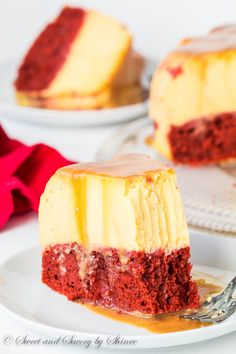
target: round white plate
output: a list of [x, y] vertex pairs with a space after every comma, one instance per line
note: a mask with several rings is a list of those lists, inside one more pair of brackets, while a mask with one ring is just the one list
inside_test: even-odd
[[158, 159], [167, 164], [174, 167], [177, 173], [178, 182], [185, 207], [187, 221], [189, 225], [211, 231], [222, 232], [232, 236], [236, 236], [236, 170], [232, 167], [224, 168], [217, 166], [191, 167], [182, 165], [176, 165], [166, 160], [153, 149], [145, 143], [145, 139], [153, 133], [153, 123], [147, 118], [142, 118], [135, 122], [131, 122], [120, 129], [108, 140], [102, 145], [97, 154], [97, 160], [109, 160], [117, 154], [133, 152], [140, 153], [144, 153]]
[[[157, 348], [175, 346], [202, 341], [213, 338], [232, 332], [236, 329], [236, 314], [232, 315], [229, 319], [220, 324], [182, 332], [163, 334], [154, 334], [143, 329], [123, 323], [109, 319], [94, 313], [79, 305], [69, 301], [64, 297], [54, 292], [41, 283], [40, 274], [40, 248], [37, 246], [19, 253], [12, 257], [3, 264], [0, 269], [0, 300], [2, 307], [10, 313], [17, 320], [26, 326], [48, 336], [74, 336], [78, 339], [90, 339], [93, 341], [99, 336], [103, 341], [103, 347], [109, 346], [109, 348], [113, 346], [107, 344], [108, 337], [116, 337], [118, 334], [122, 339], [137, 340], [135, 347], [131, 345], [127, 346], [121, 346], [114, 345], [114, 347], [135, 349], [142, 348]], [[218, 278], [222, 282], [226, 284], [233, 278], [233, 273], [213, 268], [199, 266], [194, 269], [199, 272], [203, 272]]]
[[[110, 109], [79, 111], [51, 110], [19, 106], [16, 102], [14, 93], [13, 84], [15, 79], [18, 66], [17, 60], [10, 59], [0, 61], [0, 114], [7, 118], [25, 122], [51, 125], [72, 126], [87, 126], [102, 125], [126, 122], [135, 118], [143, 116], [147, 113], [147, 101], [140, 103], [122, 107]], [[145, 86], [148, 80], [149, 81], [155, 65], [153, 61], [148, 61], [146, 72], [144, 76]]]

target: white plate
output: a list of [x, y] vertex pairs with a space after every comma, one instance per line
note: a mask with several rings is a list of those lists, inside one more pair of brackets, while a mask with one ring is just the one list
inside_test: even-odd
[[[78, 339], [90, 338], [93, 342], [98, 336], [103, 340], [103, 347], [106, 346], [107, 337], [119, 335], [121, 338], [138, 341], [134, 349], [143, 348], [154, 348], [169, 347], [202, 341], [217, 337], [232, 332], [236, 329], [236, 314], [232, 315], [229, 319], [220, 324], [182, 332], [163, 334], [154, 334], [143, 329], [106, 318], [94, 313], [79, 305], [69, 301], [64, 297], [54, 292], [41, 283], [40, 276], [40, 250], [37, 246], [19, 253], [12, 257], [3, 264], [0, 269], [0, 301], [3, 308], [28, 328], [33, 329], [48, 336], [62, 336], [73, 335]], [[222, 283], [228, 283], [233, 276], [233, 273], [213, 268], [197, 266], [196, 270], [219, 278]], [[109, 344], [109, 349], [113, 346]]]
[[197, 228], [219, 232], [223, 232], [228, 235], [236, 236], [236, 171], [233, 167], [225, 168], [217, 166], [192, 167], [181, 165], [173, 165], [171, 162], [166, 160], [145, 143], [145, 139], [153, 133], [153, 123], [147, 118], [142, 118], [135, 122], [131, 122], [120, 129], [108, 140], [103, 144], [97, 154], [97, 160], [109, 160], [115, 155], [121, 153], [134, 152], [147, 154], [173, 166], [176, 171], [183, 201], [185, 206], [186, 216], [188, 224]]
[[[89, 126], [111, 124], [125, 122], [147, 114], [147, 101], [140, 103], [122, 107], [111, 109], [92, 110], [84, 111], [76, 111], [54, 110], [34, 108], [19, 106], [16, 102], [14, 94], [13, 83], [15, 79], [18, 65], [17, 60], [10, 59], [0, 61], [0, 114], [7, 118], [30, 123], [34, 123], [51, 125], [74, 126]], [[144, 80], [150, 80], [151, 73], [154, 67], [154, 63], [152, 61], [148, 61], [148, 63], [145, 75]]]

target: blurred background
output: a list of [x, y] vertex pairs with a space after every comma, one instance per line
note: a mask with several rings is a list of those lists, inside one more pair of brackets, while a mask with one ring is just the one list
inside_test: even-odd
[[96, 8], [107, 14], [113, 15], [128, 25], [133, 34], [135, 42], [135, 48], [150, 57], [159, 58], [175, 46], [180, 39], [187, 36], [203, 34], [216, 25], [232, 22], [235, 22], [236, 14], [236, 2], [233, 0], [163, 0], [76, 0], [72, 1], [54, 0], [0, 0], [0, 57], [18, 57], [24, 54], [35, 37], [47, 22], [54, 17], [62, 6], [66, 4], [75, 4], [90, 8]]
[[[19, 62], [24, 55], [35, 38], [48, 22], [57, 15], [61, 8], [67, 4], [97, 9], [105, 14], [112, 15], [127, 25], [133, 35], [134, 43], [134, 48], [147, 57], [156, 60], [161, 59], [168, 51], [172, 50], [181, 39], [188, 36], [205, 34], [211, 28], [221, 24], [235, 22], [236, 14], [236, 2], [232, 0], [200, 0], [196, 1], [180, 0], [138, 0], [134, 1], [120, 0], [76, 0], [72, 1], [56, 0], [0, 0], [0, 59], [15, 59]], [[98, 127], [87, 129], [80, 128], [74, 129], [65, 129], [40, 126], [41, 125], [18, 124], [8, 119], [1, 114], [0, 121], [3, 125], [5, 130], [11, 135], [30, 144], [41, 142], [52, 145], [68, 157], [77, 160], [92, 160], [101, 144], [108, 139], [117, 127]], [[73, 150], [71, 142], [73, 140]]]

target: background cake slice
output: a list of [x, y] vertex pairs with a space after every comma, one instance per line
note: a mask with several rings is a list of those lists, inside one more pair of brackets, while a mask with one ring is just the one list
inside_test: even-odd
[[203, 164], [236, 159], [236, 29], [236, 25], [218, 27], [204, 37], [190, 38], [185, 40], [159, 65], [152, 81], [150, 97], [150, 117], [155, 121], [155, 129], [153, 145], [160, 153], [177, 162], [192, 164]]
[[[46, 27], [36, 40], [26, 55], [21, 65], [15, 82], [16, 96], [19, 104], [39, 107], [63, 109], [88, 109], [109, 107], [141, 101], [143, 97], [143, 92], [140, 81], [144, 63], [143, 58], [132, 51], [132, 39], [128, 30], [116, 20], [93, 10], [86, 10], [79, 8], [65, 7], [56, 19]], [[121, 100], [119, 95], [124, 96]]]
[[58, 170], [48, 183], [41, 199], [39, 214], [40, 230], [40, 241], [42, 248], [42, 281], [54, 290], [66, 296], [70, 300], [108, 307], [135, 314], [152, 315], [180, 310], [184, 308], [195, 308], [198, 304], [199, 298], [196, 284], [191, 279], [191, 271], [189, 237], [182, 204], [176, 184], [176, 176], [173, 170], [144, 155], [122, 155], [110, 161], [102, 163], [86, 163], [74, 165]]

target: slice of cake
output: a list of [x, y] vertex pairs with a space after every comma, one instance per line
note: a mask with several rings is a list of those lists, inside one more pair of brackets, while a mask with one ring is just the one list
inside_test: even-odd
[[191, 279], [191, 271], [189, 237], [180, 195], [176, 185], [176, 176], [173, 170], [146, 156], [145, 155], [122, 155], [110, 161], [102, 163], [82, 163], [60, 169], [49, 181], [41, 198], [39, 213], [40, 231], [40, 241], [42, 248], [42, 281], [52, 289], [64, 295], [70, 300], [113, 308], [125, 312], [143, 315], [152, 315], [176, 311], [186, 308], [198, 307], [199, 298], [196, 284]]
[[189, 164], [205, 164], [231, 160], [236, 158], [236, 34], [236, 25], [217, 28], [204, 37], [186, 39], [161, 63], [156, 72], [151, 85], [150, 104], [150, 115], [155, 123], [155, 129], [153, 145], [160, 153], [177, 162]]
[[49, 24], [37, 38], [26, 55], [19, 69], [15, 83], [16, 95], [19, 104], [29, 106], [59, 109], [91, 109], [111, 107], [139, 102], [145, 97], [140, 82], [144, 64], [143, 58], [132, 51], [132, 39], [128, 30], [116, 20], [93, 10], [86, 10], [79, 8], [66, 7], [53, 22]]

